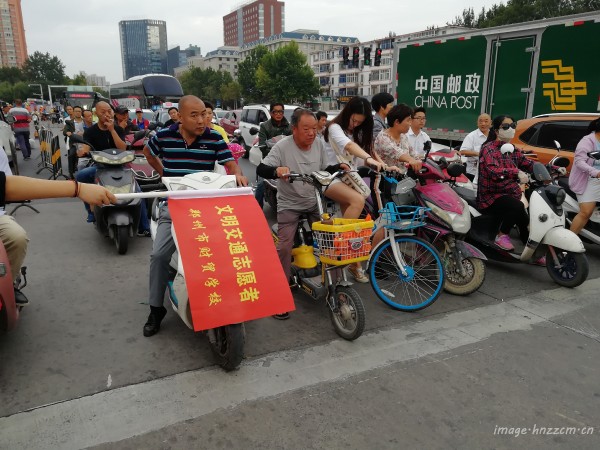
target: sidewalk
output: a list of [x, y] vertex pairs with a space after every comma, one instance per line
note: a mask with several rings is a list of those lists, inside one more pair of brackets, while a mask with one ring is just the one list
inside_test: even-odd
[[598, 448], [600, 444], [600, 415], [598, 385], [600, 337], [599, 280], [591, 280], [576, 290], [560, 288], [473, 309], [459, 311], [367, 334], [353, 343], [337, 340], [309, 348], [279, 352], [245, 362], [240, 370], [229, 375], [217, 368], [189, 372], [44, 407], [0, 419], [0, 448], [77, 448], [104, 443], [100, 449], [177, 448], [345, 448], [555, 448]]

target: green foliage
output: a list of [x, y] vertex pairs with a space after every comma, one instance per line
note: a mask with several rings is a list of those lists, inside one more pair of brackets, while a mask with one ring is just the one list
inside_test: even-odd
[[21, 69], [16, 67], [0, 67], [0, 80], [1, 80], [10, 84], [14, 84], [21, 81], [24, 81], [24, 75]]
[[64, 84], [66, 80], [65, 73], [65, 65], [55, 56], [51, 56], [48, 52], [44, 53], [37, 51], [28, 57], [23, 67], [23, 72], [27, 80], [32, 83], [53, 84], [53, 85]]
[[508, 0], [506, 4], [502, 3], [492, 5], [489, 9], [483, 8], [476, 17], [473, 8], [463, 10], [462, 16], [457, 16], [451, 24], [453, 25], [477, 28], [484, 28], [550, 18], [592, 11], [600, 9], [600, 0]]
[[75, 75], [76, 76], [67, 83], [68, 84], [78, 86], [87, 86], [88, 84], [85, 76], [82, 73]]
[[210, 102], [216, 104], [217, 100], [221, 100], [223, 96], [223, 87], [234, 82], [229, 72], [220, 71], [216, 71], [211, 68], [203, 69], [194, 67], [184, 72], [180, 77], [180, 80], [184, 93], [194, 95], [202, 99]]
[[267, 97], [264, 93], [258, 86], [257, 71], [260, 64], [264, 56], [271, 53], [265, 45], [259, 45], [251, 50], [246, 58], [238, 64], [238, 81], [241, 87], [242, 96], [244, 97], [245, 103], [269, 101]]
[[14, 99], [19, 98], [24, 100], [29, 97], [33, 97], [32, 93], [39, 93], [39, 90], [36, 88], [30, 88], [26, 82], [20, 81], [13, 84], [7, 81], [2, 81], [0, 84], [0, 99], [12, 103]]
[[320, 94], [320, 88], [313, 71], [307, 63], [305, 54], [301, 53], [296, 42], [292, 41], [288, 44], [279, 48], [274, 52], [263, 56], [256, 72], [257, 86], [264, 94], [267, 101], [280, 101], [286, 103], [305, 102]]
[[239, 83], [235, 81], [231, 81], [221, 87], [221, 97], [223, 101], [223, 106], [230, 106], [235, 107], [237, 106], [237, 102], [241, 97], [241, 87]]

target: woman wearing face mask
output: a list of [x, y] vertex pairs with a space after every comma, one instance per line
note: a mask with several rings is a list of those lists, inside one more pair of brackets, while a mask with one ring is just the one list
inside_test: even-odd
[[[522, 192], [520, 185], [528, 182], [528, 176], [522, 171], [533, 172], [533, 162], [525, 157], [520, 150], [516, 149], [512, 144], [506, 144], [514, 137], [516, 124], [512, 117], [503, 115], [493, 118], [492, 126], [487, 139], [481, 147], [479, 159], [478, 178], [477, 207], [484, 215], [491, 215], [501, 219], [501, 224], [494, 243], [504, 250], [510, 251], [514, 249], [509, 234], [514, 225], [518, 226], [523, 244], [527, 241], [529, 235], [528, 228], [529, 218], [524, 205], [521, 201]], [[541, 259], [535, 263], [546, 264]]]
[[588, 152], [596, 151], [600, 151], [600, 118], [591, 122], [587, 130], [588, 134], [581, 139], [576, 147], [573, 166], [569, 178], [569, 186], [577, 195], [577, 199], [579, 203], [580, 211], [574, 218], [570, 228], [574, 233], [578, 234], [588, 221], [594, 211], [596, 206], [596, 202], [600, 200], [600, 162], [588, 156]]

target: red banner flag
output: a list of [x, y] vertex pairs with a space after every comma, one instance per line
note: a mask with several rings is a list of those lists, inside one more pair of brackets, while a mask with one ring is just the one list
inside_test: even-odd
[[224, 197], [181, 199], [169, 198], [169, 206], [183, 267], [195, 331], [210, 329], [234, 323], [239, 323], [276, 314], [294, 310], [293, 298], [282, 268], [264, 215], [252, 195], [237, 195]]

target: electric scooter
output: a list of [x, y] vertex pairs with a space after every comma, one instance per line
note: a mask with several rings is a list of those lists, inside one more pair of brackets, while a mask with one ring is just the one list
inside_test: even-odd
[[[116, 204], [106, 205], [95, 205], [93, 211], [95, 218], [95, 226], [97, 231], [113, 240], [119, 254], [125, 254], [128, 248], [129, 238], [133, 236], [134, 231], [138, 229], [142, 199], [136, 198], [127, 200], [119, 200]], [[128, 150], [108, 149], [101, 151], [94, 150], [93, 146], [78, 135], [72, 135], [71, 140], [76, 143], [81, 143], [91, 147], [90, 155], [92, 160], [97, 166], [96, 183], [104, 187], [114, 194], [121, 193], [133, 193], [137, 191], [137, 184], [132, 170], [125, 166], [136, 158], [134, 153]]]
[[[211, 349], [221, 367], [228, 371], [237, 368], [243, 359], [245, 339], [244, 323], [237, 323], [224, 326], [206, 331]], [[185, 277], [176, 236], [172, 228], [172, 233], [177, 250], [171, 259], [167, 295], [173, 309], [189, 329], [193, 329], [192, 317]], [[167, 190], [171, 191], [193, 189], [193, 190], [224, 189], [236, 188], [236, 177], [232, 175], [225, 175], [209, 172], [197, 172], [181, 177], [163, 177], [162, 181]], [[152, 239], [155, 239], [157, 228], [160, 208], [164, 205], [165, 199], [156, 198], [153, 203], [151, 218], [151, 227]], [[239, 192], [246, 190], [242, 188]]]
[[565, 190], [559, 186], [551, 184], [552, 178], [545, 166], [538, 162], [534, 162], [533, 176], [530, 182], [531, 195], [528, 202], [529, 224], [529, 239], [525, 245], [518, 249], [519, 244], [511, 251], [500, 248], [494, 241], [500, 225], [499, 220], [495, 217], [483, 215], [476, 209], [474, 192], [453, 186], [457, 193], [467, 201], [472, 217], [472, 226], [467, 237], [478, 246], [488, 258], [506, 262], [529, 262], [545, 255], [547, 270], [551, 278], [559, 285], [572, 288], [580, 285], [586, 280], [589, 272], [589, 264], [585, 254], [585, 248], [580, 238], [565, 227], [566, 214], [563, 206], [566, 196]]
[[[580, 211], [579, 203], [577, 199], [577, 195], [570, 189], [569, 182], [569, 178], [563, 172], [562, 174], [555, 170], [556, 174], [555, 182], [566, 191], [566, 197], [563, 205], [566, 215], [566, 223], [570, 226], [574, 218]], [[579, 232], [579, 236], [585, 240], [600, 245], [600, 207], [597, 203], [591, 216], [583, 229]], [[557, 155], [548, 164], [550, 167], [567, 168], [570, 162], [566, 157]], [[589, 158], [596, 160], [600, 160], [600, 151], [592, 151], [587, 154]], [[555, 143], [559, 152], [560, 150], [560, 145], [556, 140]]]
[[[332, 175], [324, 171], [318, 171], [307, 175], [292, 173], [287, 175], [290, 182], [303, 182], [314, 186], [318, 211], [323, 221], [310, 224], [307, 217], [302, 217], [297, 226], [292, 253], [292, 278], [295, 286], [299, 286], [302, 290], [316, 300], [325, 300], [334, 329], [339, 336], [347, 340], [355, 340], [362, 334], [365, 324], [365, 311], [361, 297], [352, 287], [343, 268], [351, 263], [368, 259], [371, 246], [370, 239], [373, 222], [369, 220], [330, 218], [326, 214], [323, 201], [323, 193], [335, 178], [343, 177], [344, 171], [339, 171]], [[272, 227], [273, 239], [277, 242], [278, 227], [276, 223]], [[316, 259], [315, 249], [319, 255]]]
[[[26, 267], [21, 267], [21, 275], [13, 284], [11, 269], [4, 245], [0, 241], [0, 333], [8, 332], [16, 327], [20, 313], [23, 307], [22, 304], [17, 303], [15, 299], [15, 289], [18, 289], [19, 291], [27, 285]], [[20, 296], [25, 296], [21, 291]]]

